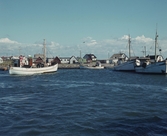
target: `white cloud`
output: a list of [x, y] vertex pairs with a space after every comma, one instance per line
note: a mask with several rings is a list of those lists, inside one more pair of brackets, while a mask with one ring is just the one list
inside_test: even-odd
[[0, 41], [0, 43], [13, 43], [11, 44], [15, 43], [19, 43], [18, 42], [10, 40], [11, 39], [5, 38], [1, 38]]
[[91, 37], [86, 37], [88, 38], [84, 38], [84, 41], [85, 45], [90, 46], [92, 46], [97, 45], [97, 41], [95, 40]]
[[[111, 56], [115, 53], [122, 52], [126, 53], [128, 56], [128, 35], [125, 35], [119, 38], [110, 39], [106, 39], [99, 41], [91, 37], [87, 37], [83, 39], [82, 38], [82, 43], [78, 44], [77, 43], [72, 45], [68, 44], [69, 45], [63, 45], [59, 43], [52, 41], [47, 41], [46, 44], [47, 49], [49, 57], [52, 56], [70, 57], [74, 55], [75, 56], [80, 56], [80, 50], [82, 53], [82, 58], [85, 54], [90, 53], [94, 53], [97, 57], [99, 59], [104, 59], [108, 58], [108, 55]], [[26, 55], [32, 55], [32, 56], [37, 53], [42, 53], [43, 46], [43, 41], [41, 40], [40, 42], [33, 44], [18, 43], [7, 38], [4, 38], [0, 39], [0, 56], [13, 55], [17, 55], [21, 54]], [[132, 49], [135, 54], [131, 55], [141, 56], [143, 55], [142, 51], [144, 46], [146, 46], [147, 50], [147, 54], [153, 54], [154, 52], [154, 39], [141, 35], [143, 36], [131, 37], [131, 41]], [[162, 50], [162, 55], [166, 55], [167, 53], [167, 49], [166, 47], [167, 43], [167, 39], [162, 39], [164, 40], [158, 40], [159, 46]], [[164, 56], [165, 59], [167, 56]]]
[[142, 42], [147, 43], [153, 42], [153, 39], [149, 38], [147, 38], [143, 35], [141, 36], [137, 36], [137, 37], [132, 40], [134, 40], [138, 42]]
[[124, 40], [128, 40], [129, 38], [129, 36], [127, 35], [125, 35], [119, 39]]
[[[35, 44], [21, 43], [14, 41], [11, 40], [7, 38], [1, 38], [0, 41], [0, 56], [12, 56], [25, 55], [25, 56], [29, 55], [34, 56], [34, 54], [43, 53], [43, 44], [42, 40], [41, 42], [36, 42]], [[47, 44], [46, 45], [48, 50], [47, 50], [49, 55], [51, 54], [49, 54], [50, 52], [53, 57], [53, 55], [55, 50], [61, 46], [57, 43], [53, 42], [47, 42]]]

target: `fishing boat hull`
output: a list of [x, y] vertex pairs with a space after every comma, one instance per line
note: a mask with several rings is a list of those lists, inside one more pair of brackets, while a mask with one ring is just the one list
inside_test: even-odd
[[10, 67], [9, 72], [9, 74], [14, 75], [31, 75], [38, 74], [47, 73], [56, 72], [58, 68], [58, 64], [54, 64], [56, 65], [46, 67], [38, 68], [29, 68], [15, 67]]
[[123, 63], [122, 63], [116, 66], [114, 66], [113, 70], [120, 71], [135, 71], [134, 65], [134, 61], [128, 61]]
[[143, 66], [135, 67], [135, 72], [140, 73], [144, 73], [148, 74], [146, 73], [151, 74], [167, 74], [167, 60], [164, 61], [158, 62], [157, 62], [147, 65]]

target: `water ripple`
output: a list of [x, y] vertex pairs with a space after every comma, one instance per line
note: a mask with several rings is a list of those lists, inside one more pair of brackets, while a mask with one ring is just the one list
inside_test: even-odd
[[96, 135], [122, 135], [126, 136], [133, 135], [137, 136], [144, 135], [165, 135], [167, 132], [167, 111], [166, 107], [167, 103], [166, 99], [167, 93], [166, 76], [152, 75], [142, 75], [133, 73], [115, 72], [108, 69], [98, 71], [88, 70], [59, 70], [57, 73], [31, 76], [11, 76], [6, 73], [0, 73], [1, 82], [0, 83], [0, 130], [1, 135], [78, 135], [89, 136]]

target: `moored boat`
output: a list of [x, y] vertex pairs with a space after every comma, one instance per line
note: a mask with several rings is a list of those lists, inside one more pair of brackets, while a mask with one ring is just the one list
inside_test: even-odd
[[26, 68], [25, 66], [24, 68], [21, 62], [20, 67], [13, 67], [13, 66], [9, 68], [9, 74], [14, 75], [29, 75], [38, 74], [47, 73], [56, 72], [58, 68], [58, 64], [55, 64], [50, 66], [46, 64], [46, 51], [45, 38], [44, 41], [44, 62], [43, 67], [38, 67], [38, 65], [35, 67], [31, 67], [33, 66]]
[[135, 68], [135, 71], [138, 73], [158, 74], [167, 74], [167, 60], [164, 60], [162, 56], [161, 55], [157, 55], [156, 51], [157, 47], [157, 39], [158, 37], [157, 32], [156, 30], [155, 41], [155, 55], [153, 56], [149, 56], [148, 55], [149, 59], [147, 59], [143, 62], [141, 62], [138, 60], [137, 60], [138, 62]]
[[121, 57], [118, 61], [118, 64], [115, 66], [114, 66], [113, 70], [120, 71], [135, 71], [134, 64], [135, 66], [135, 61], [137, 57], [131, 57], [131, 52], [130, 54], [131, 49], [131, 45], [130, 34], [129, 37], [128, 41], [129, 51], [129, 58], [126, 60], [122, 60], [122, 59]]
[[54, 64], [56, 65], [46, 67], [34, 68], [30, 67], [32, 68], [17, 67], [10, 67], [9, 72], [9, 74], [14, 75], [29, 75], [38, 74], [47, 73], [56, 72], [58, 68], [58, 64]]
[[119, 63], [116, 67], [115, 65], [113, 69], [117, 71], [135, 71], [134, 65], [135, 61], [135, 59], [131, 59], [133, 60], [129, 60], [120, 64]]

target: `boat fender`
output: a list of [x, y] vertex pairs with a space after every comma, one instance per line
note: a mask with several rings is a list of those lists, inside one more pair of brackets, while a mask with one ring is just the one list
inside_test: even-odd
[[140, 66], [140, 60], [136, 59], [136, 63], [135, 61], [136, 66]]

